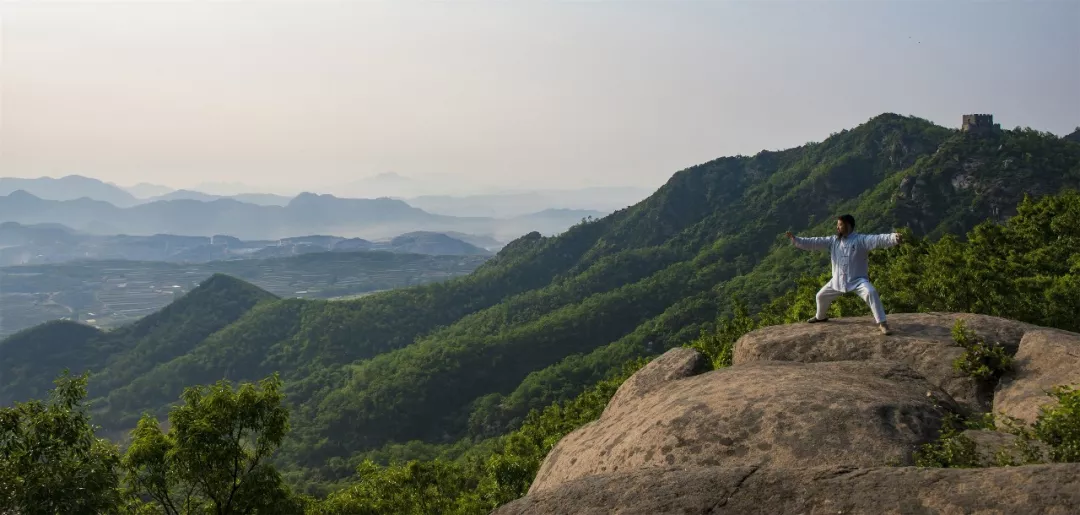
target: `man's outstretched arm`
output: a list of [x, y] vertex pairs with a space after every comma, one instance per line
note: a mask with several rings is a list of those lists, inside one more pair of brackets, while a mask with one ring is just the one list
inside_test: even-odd
[[792, 232], [787, 232], [786, 235], [795, 247], [800, 249], [809, 251], [818, 250], [829, 250], [834, 237], [796, 237]]
[[888, 248], [902, 243], [902, 237], [900, 233], [892, 233], [888, 234], [865, 235], [864, 239], [865, 245], [870, 250], [884, 248]]

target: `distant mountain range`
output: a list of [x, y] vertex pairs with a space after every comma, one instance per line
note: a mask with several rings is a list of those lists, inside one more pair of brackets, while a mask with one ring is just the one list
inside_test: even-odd
[[361, 178], [344, 183], [322, 188], [323, 191], [331, 191], [336, 194], [348, 197], [358, 197], [367, 198], [401, 196], [409, 197], [429, 191], [433, 188], [439, 191], [439, 185], [415, 180], [393, 172], [385, 172], [373, 176]]
[[[455, 196], [444, 195], [411, 197], [390, 197], [433, 214], [461, 217], [509, 218], [528, 215], [551, 209], [587, 211], [602, 215], [634, 204], [648, 196], [652, 191], [643, 188], [621, 187], [606, 188], [588, 188], [576, 190], [550, 190]], [[226, 196], [209, 194], [199, 191], [182, 189], [147, 198], [145, 202], [168, 200], [195, 200], [205, 202], [227, 199], [264, 206], [287, 206], [293, 197], [264, 193], [249, 193]]]
[[85, 198], [106, 202], [118, 207], [130, 207], [143, 202], [133, 194], [117, 186], [96, 179], [75, 175], [70, 175], [59, 178], [44, 177], [36, 178], [22, 178], [0, 177], [0, 195], [10, 195], [17, 191], [25, 191], [44, 199], [63, 201], [75, 200]]
[[194, 200], [202, 202], [211, 202], [217, 200], [229, 199], [252, 204], [267, 206], [286, 206], [292, 199], [292, 197], [272, 194], [256, 193], [250, 193], [227, 196], [209, 194], [199, 191], [182, 189], [171, 191], [167, 193], [147, 198], [145, 202], [176, 200]]
[[504, 242], [532, 231], [548, 234], [560, 233], [584, 218], [602, 216], [604, 212], [580, 210], [549, 210], [511, 218], [459, 217], [432, 214], [396, 199], [347, 199], [326, 195], [303, 193], [288, 201], [286, 205], [260, 205], [228, 198], [210, 200], [159, 200], [125, 207], [86, 197], [63, 200], [47, 200], [20, 189], [0, 197], [0, 221], [13, 221], [22, 224], [58, 223], [90, 234], [109, 235], [121, 234], [146, 236], [158, 234], [200, 235], [228, 234], [238, 238], [258, 240], [287, 238], [308, 234], [336, 234], [344, 237], [387, 238], [414, 231], [452, 231], [489, 236]]
[[[600, 188], [522, 192], [464, 196], [431, 196], [411, 198], [346, 198], [325, 194], [302, 193], [294, 197], [267, 193], [245, 193], [226, 196], [194, 190], [173, 190], [164, 186], [142, 183], [127, 189], [92, 178], [71, 175], [59, 178], [0, 178], [0, 222], [11, 221], [27, 224], [56, 223], [92, 234], [123, 234], [147, 236], [157, 234], [199, 235], [228, 234], [244, 239], [276, 239], [314, 233], [380, 239], [414, 231], [453, 232], [484, 237], [489, 240], [477, 246], [491, 249], [530, 231], [554, 235], [587, 218], [597, 218], [637, 202], [647, 194], [646, 190], [631, 188]], [[395, 176], [368, 178], [377, 182], [406, 180]]]
[[403, 199], [410, 205], [432, 213], [454, 216], [503, 218], [523, 215], [549, 209], [594, 210], [604, 212], [612, 212], [637, 203], [650, 195], [652, 191], [644, 188], [626, 187], [594, 187], [569, 190], [547, 190], [456, 196], [441, 195], [437, 196], [422, 196]]
[[[122, 188], [139, 199], [145, 199], [165, 195], [174, 191], [174, 189], [166, 186], [148, 183], [140, 183], [133, 186]], [[23, 188], [30, 192], [34, 193], [32, 189]]]
[[[491, 251], [450, 235], [432, 232], [410, 232], [386, 241], [375, 241], [334, 236], [308, 236], [270, 240], [245, 241], [235, 237], [218, 235], [209, 237], [160, 234], [148, 236], [96, 235], [81, 233], [63, 225], [55, 224], [22, 225], [16, 222], [2, 222], [0, 226], [0, 266], [59, 263], [84, 260], [160, 261], [178, 263], [201, 263], [220, 260], [286, 257], [317, 252], [340, 251], [382, 251], [434, 255], [459, 255], [477, 256], [492, 255]], [[460, 235], [496, 250], [500, 244], [490, 245], [485, 238]]]
[[[453, 216], [506, 218], [525, 215], [548, 209], [575, 209], [608, 213], [633, 205], [652, 193], [653, 189], [636, 187], [591, 187], [575, 189], [552, 189], [463, 194], [419, 194], [422, 190], [451, 191], [428, 183], [418, 190], [418, 180], [387, 172], [337, 185], [315, 188], [314, 191], [342, 198], [394, 198], [434, 214]], [[65, 177], [28, 179], [12, 178], [0, 179], [0, 194], [6, 195], [21, 189], [41, 198], [51, 200], [72, 200], [83, 197], [109, 202], [121, 207], [162, 200], [196, 200], [205, 202], [228, 199], [260, 205], [286, 206], [294, 196], [256, 191], [257, 187], [235, 183], [204, 183], [191, 188], [177, 189], [158, 184], [140, 183], [126, 188], [92, 178], [71, 175]]]

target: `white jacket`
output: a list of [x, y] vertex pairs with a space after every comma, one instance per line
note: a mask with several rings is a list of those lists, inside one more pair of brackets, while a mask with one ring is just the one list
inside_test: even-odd
[[899, 243], [899, 233], [888, 234], [866, 235], [853, 232], [843, 239], [835, 235], [826, 237], [794, 237], [794, 247], [804, 250], [830, 250], [832, 278], [829, 284], [833, 289], [842, 292], [852, 291], [863, 281], [868, 281], [868, 254], [870, 250], [895, 246]]

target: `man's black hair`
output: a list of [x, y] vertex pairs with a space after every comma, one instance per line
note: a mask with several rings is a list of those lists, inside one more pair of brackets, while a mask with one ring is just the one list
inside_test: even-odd
[[842, 221], [850, 227], [850, 230], [854, 231], [855, 227], [855, 220], [853, 216], [849, 214], [845, 214], [837, 218]]

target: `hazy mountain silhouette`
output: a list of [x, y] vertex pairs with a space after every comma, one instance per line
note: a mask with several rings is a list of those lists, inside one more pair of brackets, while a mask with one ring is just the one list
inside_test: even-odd
[[0, 219], [25, 224], [58, 223], [92, 234], [124, 234], [135, 235], [178, 234], [203, 236], [227, 234], [244, 239], [277, 239], [308, 234], [333, 234], [345, 237], [387, 238], [414, 231], [457, 232], [485, 235], [506, 241], [532, 231], [550, 234], [560, 233], [586, 216], [595, 216], [594, 212], [581, 212], [556, 210], [508, 219], [473, 217], [455, 217], [431, 214], [395, 199], [346, 199], [303, 192], [283, 206], [265, 206], [224, 198], [206, 202], [188, 199], [155, 201], [124, 208], [102, 201], [85, 198], [61, 201], [43, 199], [23, 190], [18, 190], [0, 198]]
[[268, 193], [264, 189], [254, 186], [238, 182], [224, 182], [217, 181], [213, 182], [202, 182], [192, 187], [186, 189], [197, 191], [213, 195], [222, 196], [233, 196], [248, 193]]
[[[383, 197], [396, 199], [432, 214], [456, 217], [485, 218], [511, 218], [532, 215], [549, 210], [581, 210], [575, 220], [587, 216], [600, 216], [631, 205], [647, 197], [651, 192], [645, 188], [627, 187], [602, 187], [561, 190], [541, 190], [454, 196], [446, 195], [407, 196], [389, 194], [394, 191], [406, 191], [403, 186], [416, 184], [415, 180], [393, 173], [385, 173], [352, 182], [329, 195], [320, 195], [323, 199], [376, 201]], [[107, 202], [118, 207], [129, 207], [161, 201], [189, 200], [203, 202], [230, 200], [261, 206], [287, 207], [295, 197], [276, 194], [251, 192], [231, 194], [213, 193], [203, 189], [174, 189], [160, 185], [144, 183], [124, 188], [89, 177], [73, 175], [58, 179], [45, 177], [32, 179], [0, 178], [0, 195], [7, 195], [22, 190], [44, 200], [64, 201], [84, 198]], [[91, 220], [98, 227], [94, 233], [124, 232], [123, 224], [118, 225], [101, 220]], [[206, 188], [239, 190], [247, 185], [207, 183]], [[551, 211], [552, 216], [563, 216], [556, 211]]]
[[538, 212], [549, 209], [563, 209], [590, 210], [607, 213], [635, 204], [649, 196], [653, 190], [634, 187], [594, 187], [578, 189], [528, 191], [455, 196], [447, 195], [430, 195], [407, 198], [403, 199], [411, 205], [432, 213], [454, 216], [513, 217]]
[[410, 232], [389, 240], [377, 241], [321, 235], [313, 235], [275, 240], [244, 240], [228, 235], [196, 236], [161, 234], [143, 236], [86, 234], [59, 224], [43, 224], [23, 225], [16, 222], [2, 222], [0, 226], [0, 266], [59, 263], [86, 260], [113, 260], [200, 263], [210, 261], [290, 256], [313, 252], [384, 251], [433, 255], [490, 255], [502, 245], [489, 238], [461, 235], [485, 243], [483, 247], [470, 243], [459, 237], [435, 232]]
[[166, 194], [146, 199], [146, 202], [174, 200], [194, 200], [202, 202], [209, 202], [224, 199], [229, 199], [252, 204], [266, 206], [285, 206], [291, 201], [290, 197], [272, 194], [260, 193], [247, 193], [229, 196], [215, 195], [193, 190], [183, 189], [170, 192]]
[[328, 188], [322, 188], [330, 191], [335, 195], [346, 197], [374, 198], [381, 197], [404, 197], [414, 195], [418, 189], [422, 189], [424, 185], [418, 184], [415, 180], [393, 172], [384, 172], [376, 175], [355, 180]]
[[46, 224], [24, 225], [14, 222], [2, 222], [0, 226], [0, 246], [7, 247], [29, 245], [65, 245], [75, 243], [79, 238], [78, 234], [68, 227], [58, 224]]
[[176, 200], [194, 200], [202, 202], [208, 202], [224, 198], [224, 197], [186, 189], [181, 189], [168, 192], [166, 194], [150, 197], [146, 199], [147, 202]]
[[492, 253], [467, 242], [450, 236], [444, 233], [418, 231], [401, 235], [392, 239], [389, 245], [401, 252], [436, 255], [488, 255]]
[[139, 199], [147, 199], [164, 195], [174, 191], [174, 189], [166, 186], [142, 182], [135, 185], [122, 188]]
[[0, 178], [0, 195], [9, 195], [17, 191], [22, 190], [40, 198], [60, 201], [86, 198], [103, 201], [121, 207], [129, 207], [137, 204], [141, 201], [129, 192], [119, 187], [96, 179], [75, 175], [71, 175], [59, 178], [44, 177], [34, 178], [18, 178], [6, 177]]

